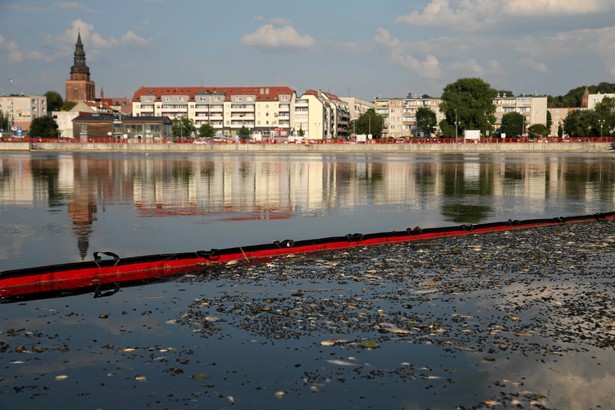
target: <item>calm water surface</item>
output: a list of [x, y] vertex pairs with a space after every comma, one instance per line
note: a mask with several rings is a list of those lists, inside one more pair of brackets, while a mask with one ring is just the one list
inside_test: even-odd
[[[469, 329], [481, 329], [475, 322], [481, 317], [492, 327], [507, 322], [502, 299], [512, 295], [524, 300], [515, 284], [491, 291], [436, 295], [420, 294], [403, 307], [384, 296], [413, 291], [413, 278], [405, 278], [406, 284], [376, 280], [345, 281], [341, 275], [363, 275], [362, 266], [336, 266], [334, 261], [315, 261], [307, 269], [323, 273], [311, 278], [278, 277], [275, 264], [254, 278], [218, 279], [214, 275], [125, 288], [108, 298], [94, 298], [89, 294], [0, 305], [0, 406], [14, 409], [101, 408], [407, 408], [450, 408], [498, 401], [502, 391], [529, 407], [542, 405], [541, 391], [549, 396], [548, 408], [606, 408], [615, 401], [611, 393], [614, 374], [611, 350], [583, 347], [575, 354], [515, 351], [492, 352], [495, 361], [485, 359], [485, 353], [422, 342], [386, 342], [378, 349], [353, 349], [342, 346], [323, 348], [321, 340], [341, 336], [329, 326], [344, 326], [342, 306], [358, 315], [406, 309], [400, 315], [467, 320]], [[615, 210], [615, 165], [611, 155], [515, 154], [491, 155], [163, 155], [0, 153], [0, 270], [92, 259], [93, 251], [112, 251], [122, 256], [188, 251], [330, 236], [438, 226], [595, 213]], [[284, 317], [263, 313], [293, 301], [307, 317], [293, 321], [304, 336], [279, 340], [267, 330]], [[559, 284], [563, 298], [578, 287], [588, 295], [597, 293], [593, 287], [572, 281]], [[347, 339], [371, 342], [376, 330], [341, 334]], [[551, 283], [527, 283], [528, 293], [542, 293]], [[322, 305], [337, 314], [327, 319], [316, 310]], [[406, 264], [406, 255], [386, 255]], [[292, 295], [299, 289], [310, 289], [298, 298]], [[475, 339], [495, 337], [481, 332]]]
[[415, 226], [428, 227], [593, 213], [615, 209], [615, 164], [612, 155], [526, 154], [480, 155], [476, 154], [454, 155], [191, 155], [0, 153], [0, 270], [91, 259], [93, 251], [112, 251], [123, 257], [157, 253], [178, 252], [264, 243], [287, 239], [297, 240], [339, 235], [400, 230]]

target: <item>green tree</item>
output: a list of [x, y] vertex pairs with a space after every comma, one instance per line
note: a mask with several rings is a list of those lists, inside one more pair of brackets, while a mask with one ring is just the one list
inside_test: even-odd
[[523, 130], [524, 122], [523, 115], [517, 112], [510, 112], [503, 115], [501, 127], [500, 132], [505, 134], [509, 138], [518, 137], [523, 134]]
[[302, 130], [302, 126], [300, 123], [300, 127], [298, 131], [298, 136], [300, 137], [304, 137], [305, 133], [303, 129]]
[[6, 131], [10, 129], [10, 127], [8, 115], [5, 115], [3, 111], [1, 109], [0, 112], [0, 129]]
[[531, 125], [528, 129], [528, 134], [533, 138], [543, 138], [549, 135], [549, 130], [545, 125], [541, 124], [533, 124], [535, 125]]
[[595, 110], [597, 114], [598, 128], [601, 132], [601, 136], [610, 135], [610, 130], [615, 129], [615, 99], [608, 97], [604, 97], [602, 101], [596, 104]]
[[495, 106], [492, 101], [497, 96], [497, 91], [481, 79], [477, 78], [462, 78], [453, 83], [447, 85], [444, 89], [441, 98], [440, 109], [445, 115], [445, 119], [440, 123], [440, 127], [445, 136], [455, 136], [455, 123], [457, 120], [458, 126], [458, 134], [461, 135], [464, 130], [480, 130], [484, 135], [487, 131], [491, 131], [496, 120], [495, 114]]
[[547, 110], [546, 117], [547, 117], [546, 122], [546, 127], [548, 131], [549, 134], [551, 129], [551, 128], [553, 124], [552, 119], [552, 117], [550, 111]]
[[172, 119], [172, 135], [177, 138], [187, 138], [191, 137], [195, 130], [194, 122], [186, 116], [181, 117]]
[[58, 138], [58, 126], [55, 120], [52, 118], [44, 116], [45, 117], [37, 117], [33, 119], [29, 130], [29, 134], [31, 137], [54, 138]]
[[61, 110], [64, 111], [69, 111], [77, 105], [77, 103], [73, 101], [64, 101], [64, 102], [61, 107]]
[[200, 128], [199, 129], [199, 136], [203, 138], [213, 138], [216, 132], [214, 127], [210, 124], [206, 123], [207, 124], [202, 124]]
[[573, 137], [584, 137], [592, 135], [595, 131], [595, 124], [597, 124], [597, 116], [595, 110], [576, 110], [567, 115], [567, 116], [564, 120], [564, 131]]
[[382, 134], [382, 131], [384, 127], [384, 117], [376, 113], [374, 109], [369, 109], [356, 120], [353, 126], [356, 127], [356, 134], [371, 134], [379, 138]]
[[48, 91], [44, 94], [47, 100], [47, 111], [49, 112], [62, 110], [61, 109], [64, 103], [63, 99], [59, 93], [55, 91]]
[[615, 83], [602, 82], [597, 85], [581, 86], [573, 89], [563, 96], [555, 96], [557, 97], [548, 96], [548, 107], [560, 108], [563, 107], [581, 107], [582, 100], [586, 87], [589, 93], [594, 94], [599, 93], [615, 93]]
[[416, 115], [416, 126], [420, 129], [429, 136], [430, 136], [434, 129], [437, 124], [437, 120], [436, 113], [432, 110], [426, 107], [422, 107], [417, 110]]
[[250, 131], [246, 126], [242, 126], [239, 130], [238, 132], [238, 136], [243, 139], [246, 139], [250, 137]]

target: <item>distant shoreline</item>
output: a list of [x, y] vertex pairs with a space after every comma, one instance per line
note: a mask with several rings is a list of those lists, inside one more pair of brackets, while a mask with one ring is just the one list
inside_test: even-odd
[[140, 143], [74, 143], [44, 142], [0, 142], [0, 151], [9, 152], [65, 152], [128, 153], [208, 153], [277, 154], [338, 153], [408, 153], [431, 154], [480, 153], [604, 153], [613, 152], [610, 142], [583, 142], [549, 143], [545, 142], [523, 143], [467, 143], [391, 144], [235, 144], [188, 144]]

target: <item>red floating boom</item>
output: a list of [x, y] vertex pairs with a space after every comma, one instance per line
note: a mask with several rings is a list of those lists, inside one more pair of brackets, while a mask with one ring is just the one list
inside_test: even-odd
[[[483, 224], [421, 229], [417, 227], [399, 231], [365, 234], [349, 234], [345, 236], [296, 241], [288, 240], [274, 242], [269, 244], [172, 254], [161, 254], [120, 259], [117, 255], [111, 252], [94, 252], [94, 260], [81, 262], [37, 267], [0, 272], [0, 301], [5, 302], [27, 299], [62, 296], [68, 294], [94, 292], [95, 296], [106, 296], [119, 289], [119, 284], [132, 285], [147, 281], [164, 279], [187, 273], [201, 271], [204, 267], [237, 260], [251, 261], [283, 255], [341, 249], [360, 246], [424, 240], [443, 237], [511, 230], [571, 223], [597, 221], [615, 218], [615, 212], [590, 215], [545, 219], [519, 220]], [[112, 258], [103, 260], [102, 254]]]

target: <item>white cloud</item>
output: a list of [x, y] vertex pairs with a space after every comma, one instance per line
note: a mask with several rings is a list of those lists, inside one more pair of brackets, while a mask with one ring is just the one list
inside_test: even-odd
[[9, 62], [14, 63], [20, 63], [26, 61], [49, 61], [51, 59], [37, 51], [25, 51], [20, 48], [16, 41], [12, 40], [8, 41], [0, 36], [0, 50], [6, 50], [7, 54], [7, 58]]
[[547, 66], [543, 63], [538, 62], [533, 59], [535, 58], [530, 57], [526, 57], [521, 59], [519, 61], [522, 65], [535, 71], [547, 74], [549, 73], [549, 70]]
[[85, 47], [88, 58], [96, 57], [102, 49], [106, 49], [114, 47], [123, 46], [145, 47], [149, 45], [154, 41], [150, 38], [146, 38], [138, 35], [134, 31], [129, 31], [122, 35], [119, 39], [114, 37], [105, 37], [94, 30], [94, 26], [79, 19], [71, 22], [71, 27], [65, 30], [61, 35], [55, 36], [48, 34], [44, 35], [44, 42], [48, 45], [46, 54], [39, 51], [25, 50], [14, 40], [10, 40], [0, 36], [0, 50], [6, 51], [7, 60], [12, 63], [20, 63], [30, 61], [52, 61], [58, 58], [62, 58], [73, 53], [77, 35], [79, 32]]
[[526, 16], [549, 15], [559, 16], [568, 14], [577, 15], [595, 13], [609, 9], [609, 5], [606, 1], [592, 0], [577, 1], [565, 0], [510, 0], [503, 3], [502, 13], [509, 15], [522, 15]]
[[472, 73], [472, 76], [480, 76], [484, 75], [485, 71], [483, 68], [475, 59], [471, 58], [472, 59], [468, 59], [461, 61], [459, 61], [453, 64], [452, 67], [455, 70]]
[[241, 43], [248, 46], [253, 46], [272, 49], [280, 48], [309, 49], [313, 48], [315, 44], [315, 40], [310, 35], [302, 35], [294, 28], [290, 25], [277, 26], [273, 24], [267, 24], [260, 27], [253, 33], [247, 34], [241, 38]]
[[275, 18], [270, 20], [271, 24], [279, 26], [290, 26], [292, 25], [292, 21], [287, 19], [281, 18]]
[[388, 30], [380, 28], [376, 33], [375, 42], [384, 46], [390, 51], [389, 61], [393, 64], [404, 68], [414, 72], [419, 76], [423, 78], [434, 79], [440, 78], [442, 74], [439, 61], [436, 57], [430, 54], [422, 61], [412, 56], [409, 52], [409, 47], [397, 38], [392, 36]]
[[409, 14], [400, 16], [396, 19], [397, 23], [423, 27], [440, 27], [461, 32], [479, 31], [495, 27], [513, 17], [538, 17], [542, 18], [568, 16], [579, 16], [615, 10], [615, 3], [611, 0], [586, 0], [582, 2], [569, 0], [437, 0], [431, 0], [422, 11], [414, 11]]

